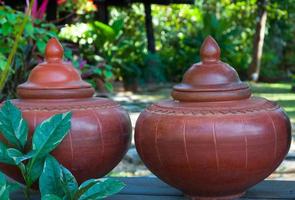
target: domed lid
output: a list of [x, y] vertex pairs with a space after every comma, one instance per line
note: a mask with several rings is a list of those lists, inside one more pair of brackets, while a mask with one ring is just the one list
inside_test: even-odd
[[232, 67], [227, 64], [220, 61], [220, 49], [218, 45], [214, 39], [210, 36], [208, 36], [203, 43], [200, 52], [201, 62], [193, 65], [184, 75], [182, 83], [181, 83], [173, 87], [172, 96], [175, 100], [190, 102], [215, 101], [221, 101], [236, 100], [248, 98], [252, 95], [248, 84], [241, 82], [237, 73]]
[[73, 67], [71, 63], [67, 63], [63, 61], [64, 49], [56, 38], [53, 38], [48, 41], [45, 52], [45, 61], [34, 68], [31, 72], [27, 81], [17, 87], [17, 92], [20, 98], [47, 99], [52, 99], [59, 98], [57, 99], [68, 98], [81, 98], [90, 97], [94, 94], [94, 90], [91, 85], [81, 79], [79, 72]]

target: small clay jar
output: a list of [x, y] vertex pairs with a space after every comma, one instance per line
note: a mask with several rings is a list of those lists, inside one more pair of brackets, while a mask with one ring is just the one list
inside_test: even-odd
[[[71, 111], [72, 113], [71, 129], [69, 133], [58, 147], [52, 153], [61, 163], [73, 173], [79, 183], [91, 178], [98, 178], [102, 177], [111, 171], [121, 160], [125, 154], [130, 144], [132, 127], [128, 113], [121, 108], [118, 104], [111, 100], [103, 98], [97, 98], [93, 97], [95, 91], [90, 85], [82, 80], [78, 71], [69, 63], [63, 62], [63, 48], [56, 38], [52, 38], [47, 45], [45, 55], [45, 62], [40, 64], [33, 69], [29, 76], [28, 81], [18, 86], [17, 93], [20, 99], [16, 99], [11, 102], [21, 109], [24, 118], [28, 121], [31, 139], [34, 130], [39, 123], [55, 114]], [[16, 168], [6, 165], [1, 164], [0, 169], [13, 179], [23, 182], [22, 177]]]
[[141, 113], [137, 122], [135, 132], [136, 147], [144, 163], [154, 174], [167, 183], [179, 189], [193, 199], [234, 199], [243, 195], [246, 190], [269, 176], [282, 162], [290, 147], [291, 135], [290, 121], [282, 109], [275, 103], [259, 97], [251, 97], [250, 87], [245, 83], [241, 82], [235, 70], [227, 64], [220, 61], [220, 50], [218, 45], [212, 37], [207, 37], [201, 48], [201, 62], [194, 65], [185, 73], [182, 83], [174, 86], [172, 93], [173, 100], [168, 100], [154, 104]]

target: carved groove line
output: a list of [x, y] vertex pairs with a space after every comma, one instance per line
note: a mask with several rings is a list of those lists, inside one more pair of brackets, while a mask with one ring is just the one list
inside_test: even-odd
[[161, 166], [162, 167], [163, 167], [163, 163], [160, 155], [158, 143], [158, 126], [161, 119], [158, 119], [157, 123], [156, 123], [155, 138], [155, 144], [157, 156], [159, 160], [159, 162]]
[[277, 130], [274, 122], [271, 116], [267, 113], [267, 115], [270, 120], [271, 121], [274, 135], [274, 160], [276, 160], [277, 154]]
[[213, 122], [212, 132], [213, 136], [214, 145], [215, 149], [215, 153], [216, 161], [217, 171], [219, 171], [220, 166], [219, 159], [219, 155], [217, 145], [217, 140], [215, 126], [215, 122]]
[[[138, 144], [137, 147], [139, 149], [139, 153], [141, 156], [142, 160], [146, 160], [145, 159], [144, 151], [142, 150], [143, 144], [144, 138], [145, 140], [144, 135], [143, 137], [141, 133], [139, 137], [137, 132], [136, 134], [136, 130], [135, 129], [135, 133], [138, 139], [139, 146]], [[145, 119], [144, 118], [140, 120], [139, 119], [137, 123], [139, 123], [138, 127], [144, 127], [144, 121]]]
[[248, 169], [248, 141], [247, 136], [244, 137], [245, 141], [245, 154], [246, 158], [244, 159], [246, 159], [245, 164], [245, 168]]
[[191, 164], [189, 158], [187, 147], [187, 144], [186, 133], [187, 135], [186, 130], [186, 121], [184, 120], [183, 128], [183, 132], [184, 148], [187, 162], [187, 164], [191, 175], [192, 173], [192, 169]]
[[[248, 153], [248, 140], [247, 135], [246, 133], [244, 137], [245, 147], [245, 169], [248, 169], [248, 156], [249, 158]], [[243, 117], [240, 117], [240, 119], [242, 126], [242, 130], [247, 130], [245, 120], [244, 122]]]
[[103, 165], [104, 157], [105, 147], [103, 135], [102, 128], [102, 124], [100, 119], [96, 111], [94, 110], [92, 111], [97, 121], [100, 135], [101, 141], [102, 150], [101, 151], [101, 158], [102, 160], [100, 164]]

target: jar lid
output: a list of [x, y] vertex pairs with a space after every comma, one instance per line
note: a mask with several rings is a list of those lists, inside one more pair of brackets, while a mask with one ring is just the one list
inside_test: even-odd
[[77, 98], [81, 98], [92, 97], [94, 93], [94, 89], [87, 82], [83, 81], [80, 74], [77, 69], [74, 68], [72, 64], [63, 61], [64, 50], [61, 44], [56, 38], [53, 38], [48, 41], [45, 52], [45, 61], [34, 68], [31, 72], [27, 81], [17, 87], [17, 93], [20, 98], [33, 99], [48, 99]]
[[220, 49], [216, 41], [210, 36], [208, 36], [203, 43], [200, 52], [201, 62], [193, 65], [184, 75], [183, 79], [181, 83], [173, 87], [172, 96], [175, 100], [187, 102], [201, 102], [220, 101], [237, 100], [249, 98], [251, 95], [251, 91], [248, 84], [241, 81], [236, 71], [232, 67], [227, 64], [220, 61]]

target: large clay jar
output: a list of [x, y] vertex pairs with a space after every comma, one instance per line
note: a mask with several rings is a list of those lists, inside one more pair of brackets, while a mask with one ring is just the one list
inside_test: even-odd
[[247, 189], [269, 176], [280, 164], [289, 150], [291, 137], [290, 121], [281, 108], [275, 103], [259, 97], [251, 97], [251, 91], [246, 83], [241, 82], [235, 70], [227, 64], [220, 61], [220, 50], [213, 37], [208, 37], [204, 42], [201, 48], [201, 62], [194, 65], [185, 73], [182, 83], [174, 86], [172, 94], [173, 99], [154, 104], [141, 113], [136, 125], [135, 135], [136, 147], [142, 159], [146, 165], [154, 174], [167, 183], [179, 189], [193, 199], [233, 199], [243, 195]]
[[[52, 153], [63, 165], [71, 171], [80, 183], [90, 178], [98, 178], [103, 176], [110, 172], [121, 160], [129, 147], [131, 135], [131, 126], [130, 119], [127, 112], [122, 109], [118, 104], [108, 99], [93, 97], [94, 90], [89, 83], [82, 81], [79, 72], [69, 63], [62, 62], [63, 54], [63, 49], [59, 42], [53, 38], [47, 44], [45, 55], [45, 62], [40, 64], [32, 70], [27, 82], [18, 86], [17, 92], [20, 99], [11, 101], [22, 110], [23, 116], [28, 122], [31, 136], [36, 126], [44, 120], [55, 114], [71, 111], [72, 115], [71, 128], [70, 132], [59, 146]], [[0, 169], [12, 178], [22, 182], [21, 175], [17, 173], [16, 168], [1, 164]]]

